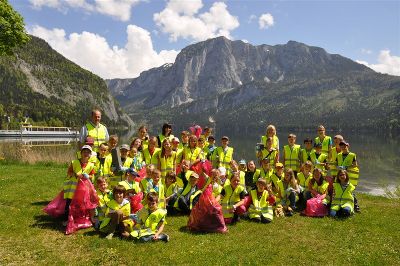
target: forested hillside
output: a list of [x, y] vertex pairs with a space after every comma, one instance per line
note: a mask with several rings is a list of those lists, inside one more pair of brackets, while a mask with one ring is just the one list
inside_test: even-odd
[[27, 115], [34, 124], [57, 126], [80, 126], [88, 117], [92, 108], [97, 107], [103, 110], [103, 122], [109, 126], [126, 126], [133, 122], [123, 112], [108, 90], [104, 80], [70, 61], [55, 51], [44, 41], [36, 37], [32, 36], [29, 43], [16, 51], [15, 56], [0, 57], [0, 127], [5, 128], [7, 121], [6, 117], [10, 115], [11, 121], [10, 127], [18, 128], [18, 124]]

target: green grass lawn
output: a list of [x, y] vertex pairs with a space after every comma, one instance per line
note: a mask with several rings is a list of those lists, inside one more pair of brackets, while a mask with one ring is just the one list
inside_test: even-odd
[[277, 218], [270, 224], [257, 224], [247, 221], [242, 221], [235, 225], [228, 227], [229, 232], [225, 234], [192, 234], [185, 229], [188, 217], [168, 217], [165, 232], [170, 235], [170, 242], [140, 244], [115, 238], [111, 240], [104, 239], [91, 229], [82, 230], [70, 236], [65, 235], [60, 221], [47, 216], [42, 210], [58, 193], [61, 189], [67, 166], [48, 164], [29, 165], [0, 161], [0, 265], [18, 264], [63, 265], [76, 264], [80, 265], [95, 264], [115, 265], [160, 264], [201, 264], [205, 265], [268, 264], [311, 264], [348, 265], [352, 264], [365, 265], [398, 265], [400, 257], [400, 200], [358, 194], [362, 213], [345, 220], [337, 220], [329, 218], [310, 218], [297, 215], [293, 217]]

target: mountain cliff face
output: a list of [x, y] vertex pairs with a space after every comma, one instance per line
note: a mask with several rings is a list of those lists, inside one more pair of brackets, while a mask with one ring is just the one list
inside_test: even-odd
[[325, 123], [335, 127], [374, 127], [378, 125], [391, 128], [400, 126], [398, 119], [400, 107], [400, 78], [376, 73], [365, 66], [339, 55], [329, 54], [321, 48], [308, 46], [291, 40], [285, 45], [264, 45], [256, 46], [240, 41], [231, 41], [223, 37], [219, 37], [185, 47], [178, 55], [174, 64], [169, 64], [143, 72], [138, 78], [122, 81], [108, 81], [109, 88], [134, 120], [155, 124], [159, 124], [166, 120], [190, 124], [194, 122], [206, 123], [210, 116], [221, 126], [230, 126], [238, 123], [258, 127], [261, 121], [275, 123], [281, 126], [294, 127], [304, 127], [313, 126], [317, 123]]
[[133, 121], [125, 114], [108, 90], [106, 84], [102, 79], [68, 60], [56, 52], [44, 41], [32, 35], [32, 40], [25, 46], [17, 50], [14, 57], [0, 57], [0, 111], [12, 117], [14, 121], [21, 120], [23, 116], [28, 116], [35, 121], [43, 124], [54, 125], [81, 126], [90, 115], [91, 109], [95, 107], [100, 108], [103, 112], [103, 122], [109, 126], [129, 126]]

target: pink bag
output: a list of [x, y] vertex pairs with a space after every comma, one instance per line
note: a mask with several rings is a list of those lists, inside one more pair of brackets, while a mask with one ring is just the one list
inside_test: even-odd
[[69, 209], [68, 223], [65, 234], [71, 234], [80, 229], [91, 227], [92, 223], [90, 219], [90, 210], [92, 210], [98, 206], [98, 202], [99, 200], [97, 194], [93, 185], [89, 180], [85, 179], [84, 180], [80, 179], [77, 186], [72, 200]]
[[320, 194], [315, 197], [308, 200], [307, 200], [305, 212], [304, 210], [303, 214], [310, 217], [323, 217], [327, 215], [328, 213], [327, 207], [323, 204], [323, 200], [324, 200], [326, 195], [325, 194], [321, 195]]
[[202, 161], [199, 162], [193, 165], [192, 165], [190, 169], [198, 174], [199, 174], [199, 180], [197, 184], [198, 188], [201, 189], [203, 188], [206, 183], [206, 180], [203, 174], [201, 173], [204, 173], [208, 175], [209, 176], [211, 175], [212, 165], [210, 161], [206, 160], [204, 162]]
[[189, 129], [193, 135], [194, 135], [198, 138], [199, 138], [202, 132], [202, 130], [201, 126], [197, 125], [195, 125], [189, 128]]
[[200, 197], [198, 203], [194, 207], [191, 212], [188, 222], [188, 226], [189, 230], [199, 232], [210, 232], [227, 233], [227, 228], [224, 219], [221, 206], [216, 200], [212, 194], [212, 187], [210, 184], [205, 190]]
[[45, 212], [49, 215], [55, 218], [59, 217], [63, 215], [64, 215], [65, 211], [66, 200], [64, 198], [64, 192], [62, 191], [42, 210]]

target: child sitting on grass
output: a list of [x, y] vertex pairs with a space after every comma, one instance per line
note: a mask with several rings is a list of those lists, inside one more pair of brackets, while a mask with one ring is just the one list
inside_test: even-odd
[[353, 192], [355, 188], [349, 181], [349, 177], [347, 171], [340, 169], [338, 172], [336, 181], [333, 185], [333, 197], [330, 212], [330, 217], [347, 217], [351, 215], [354, 211], [354, 201]]
[[99, 199], [99, 202], [98, 206], [95, 211], [95, 218], [91, 220], [94, 221], [94, 226], [97, 230], [104, 219], [107, 206], [107, 204], [112, 198], [112, 194], [110, 190], [108, 188], [108, 184], [105, 178], [103, 177], [98, 177], [96, 181], [96, 192]]
[[272, 206], [270, 206], [268, 201], [269, 195], [267, 188], [267, 183], [265, 179], [259, 178], [256, 183], [256, 189], [251, 190], [250, 194], [251, 196], [252, 203], [249, 208], [249, 218], [254, 221], [258, 222], [267, 223], [271, 222], [273, 219], [273, 211]]
[[113, 190], [113, 199], [107, 203], [107, 208], [105, 213], [105, 217], [100, 225], [100, 231], [107, 234], [106, 238], [111, 240], [115, 233], [120, 234], [123, 238], [129, 237], [133, 224], [132, 220], [130, 220], [130, 205], [129, 200], [125, 199], [126, 193], [126, 189], [120, 185], [116, 185]]
[[162, 234], [166, 221], [166, 217], [167, 211], [164, 209], [158, 208], [158, 196], [156, 192], [151, 192], [146, 195], [146, 206], [142, 210], [137, 213], [137, 229], [133, 230], [130, 235], [141, 242], [145, 242], [161, 240], [167, 242], [169, 241], [169, 236], [163, 233]]
[[216, 198], [218, 202], [222, 196], [221, 202], [223, 213], [224, 218], [226, 224], [233, 224], [240, 220], [239, 216], [245, 213], [247, 209], [243, 206], [244, 202], [244, 199], [246, 195], [244, 186], [240, 185], [240, 179], [239, 174], [240, 173], [236, 172], [223, 188], [220, 195]]

